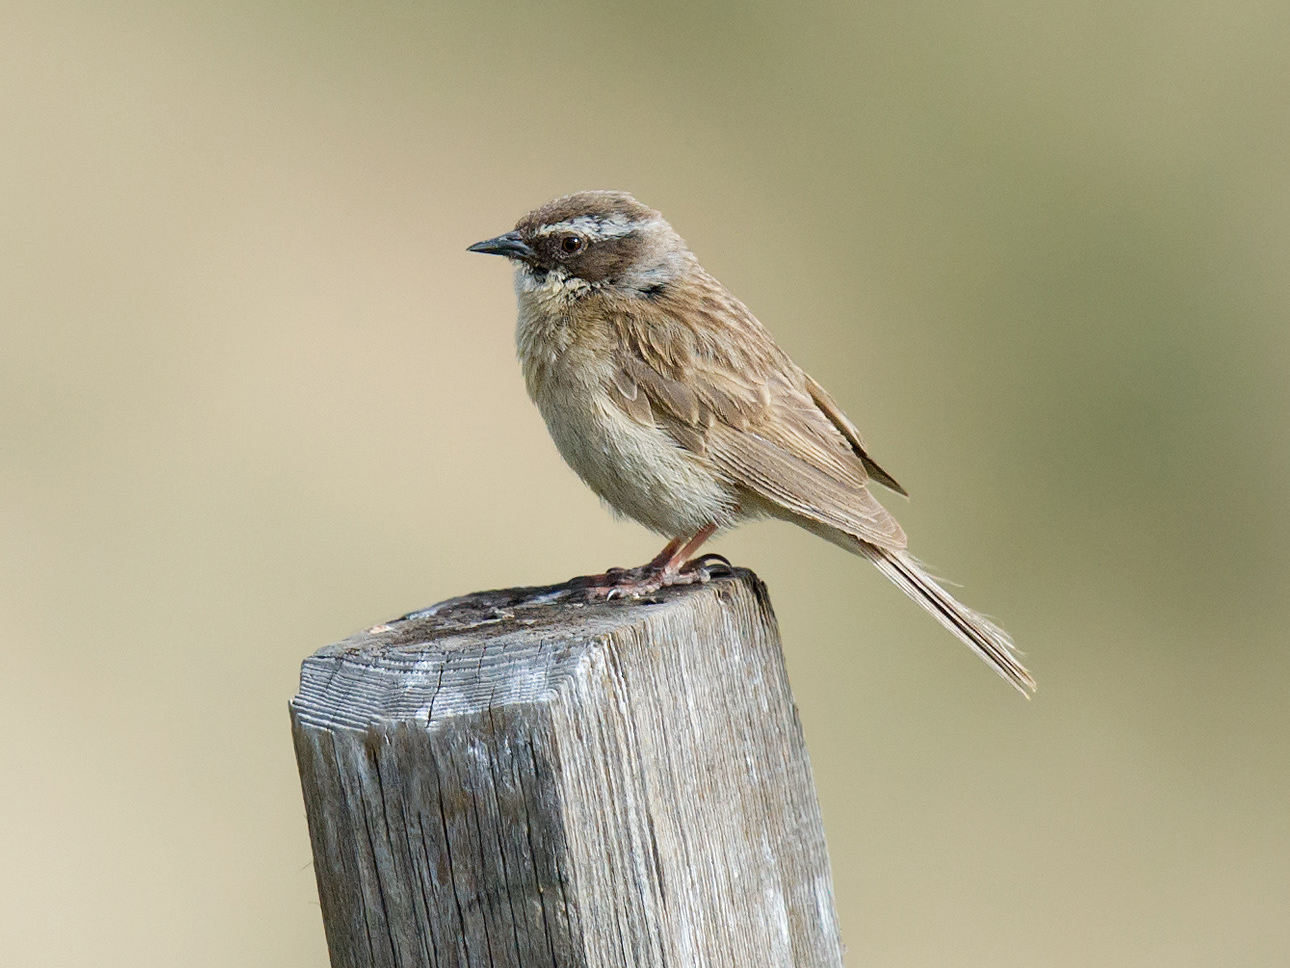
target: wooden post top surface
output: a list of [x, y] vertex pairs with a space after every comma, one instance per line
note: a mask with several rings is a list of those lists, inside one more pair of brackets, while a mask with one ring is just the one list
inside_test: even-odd
[[303, 725], [363, 728], [377, 721], [409, 721], [427, 725], [441, 716], [540, 698], [592, 646], [631, 626], [683, 617], [678, 612], [721, 612], [736, 600], [760, 613], [756, 618], [774, 627], [774, 617], [764, 584], [750, 570], [737, 568], [704, 584], [670, 586], [642, 599], [588, 601], [574, 583], [483, 591], [453, 598], [356, 633], [320, 649], [303, 662], [300, 692], [292, 703], [293, 713]]

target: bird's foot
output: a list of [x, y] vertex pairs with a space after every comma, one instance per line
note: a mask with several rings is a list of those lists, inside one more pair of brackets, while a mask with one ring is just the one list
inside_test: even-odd
[[664, 569], [648, 564], [632, 568], [610, 568], [605, 573], [575, 578], [570, 584], [585, 594], [587, 598], [594, 600], [609, 600], [621, 598], [639, 598], [653, 593], [668, 583]]
[[733, 570], [729, 561], [719, 554], [708, 554], [694, 559], [679, 567], [664, 567], [654, 562], [633, 568], [612, 568], [603, 574], [587, 576], [576, 579], [571, 583], [591, 599], [606, 600], [646, 597], [665, 587], [709, 582], [715, 575], [728, 574]]

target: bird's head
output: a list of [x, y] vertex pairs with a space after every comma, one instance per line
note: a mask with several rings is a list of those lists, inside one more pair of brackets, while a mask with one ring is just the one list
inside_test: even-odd
[[573, 293], [610, 290], [626, 295], [655, 296], [673, 284], [693, 259], [684, 243], [662, 216], [626, 193], [614, 191], [588, 191], [555, 199], [522, 217], [512, 232], [471, 245], [468, 251], [505, 256], [516, 265], [520, 290], [556, 288]]

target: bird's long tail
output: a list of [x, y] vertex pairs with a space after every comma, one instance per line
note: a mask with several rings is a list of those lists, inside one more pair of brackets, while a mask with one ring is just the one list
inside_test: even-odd
[[1001, 676], [1028, 697], [1036, 686], [1035, 681], [1017, 658], [1011, 638], [1004, 630], [956, 600], [929, 575], [912, 556], [903, 551], [883, 549], [859, 540], [859, 551], [896, 585], [928, 611], [944, 626], [986, 661]]

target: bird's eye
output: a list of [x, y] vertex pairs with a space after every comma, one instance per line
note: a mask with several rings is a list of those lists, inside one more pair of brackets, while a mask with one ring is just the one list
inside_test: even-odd
[[562, 236], [560, 243], [561, 250], [566, 254], [574, 254], [582, 250], [586, 244], [584, 240], [581, 236], [574, 234]]

